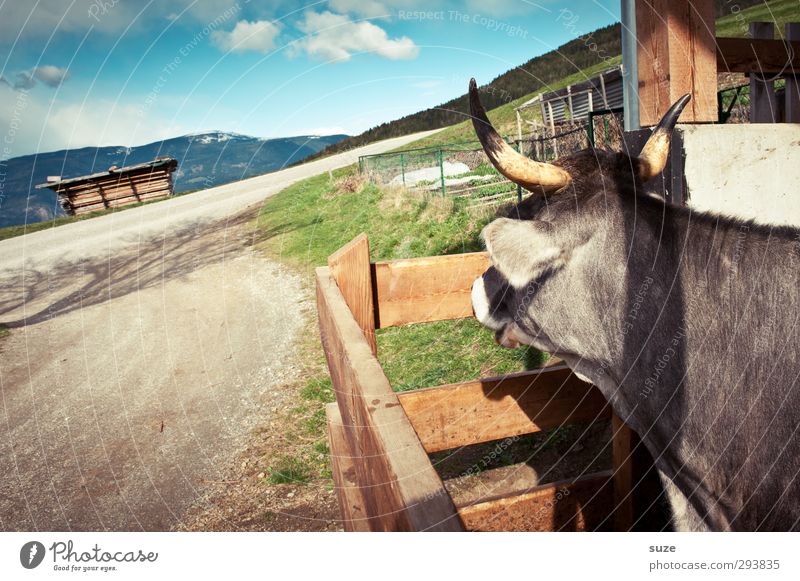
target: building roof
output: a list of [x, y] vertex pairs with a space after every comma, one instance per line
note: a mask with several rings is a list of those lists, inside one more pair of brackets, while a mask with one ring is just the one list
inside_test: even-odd
[[178, 163], [175, 158], [164, 157], [148, 162], [118, 168], [113, 166], [106, 171], [42, 184], [35, 185], [36, 189], [47, 188], [53, 189], [68, 185], [76, 185], [82, 183], [139, 171], [145, 169], [160, 169], [166, 167], [167, 171], [174, 171]]

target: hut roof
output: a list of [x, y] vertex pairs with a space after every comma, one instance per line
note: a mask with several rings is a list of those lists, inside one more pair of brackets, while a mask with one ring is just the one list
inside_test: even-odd
[[177, 159], [166, 157], [154, 160], [149, 162], [122, 167], [117, 168], [113, 167], [106, 171], [42, 184], [36, 185], [36, 189], [47, 188], [56, 188], [69, 185], [70, 186], [93, 181], [114, 176], [119, 176], [124, 174], [137, 172], [148, 169], [160, 169], [164, 168], [168, 171], [174, 171], [177, 166]]

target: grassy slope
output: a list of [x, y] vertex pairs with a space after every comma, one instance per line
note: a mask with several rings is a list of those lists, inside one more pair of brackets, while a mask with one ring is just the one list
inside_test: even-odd
[[[610, 67], [621, 63], [621, 55], [607, 61], [577, 72], [545, 88], [516, 99], [489, 111], [488, 115], [495, 127], [503, 136], [516, 137], [517, 130], [515, 108], [543, 92], [558, 90], [572, 84], [590, 79]], [[469, 119], [455, 125], [450, 126], [431, 136], [414, 142], [397, 150], [411, 148], [440, 146], [452, 143], [472, 142], [476, 139], [472, 125]], [[538, 113], [538, 109], [533, 109], [534, 116]]]
[[757, 5], [743, 10], [737, 14], [729, 14], [718, 19], [716, 23], [716, 37], [743, 37], [747, 35], [747, 23], [757, 21], [776, 22], [779, 33], [775, 36], [782, 36], [785, 22], [795, 22], [800, 21], [800, 3], [796, 0], [772, 0], [767, 3]]
[[[491, 215], [477, 215], [467, 210], [462, 201], [436, 197], [426, 199], [418, 194], [361, 183], [353, 166], [334, 172], [332, 180], [325, 174], [299, 182], [276, 195], [265, 204], [258, 217], [259, 247], [269, 255], [311, 276], [314, 267], [325, 264], [328, 256], [360, 232], [366, 232], [370, 239], [372, 260], [466, 252], [481, 248], [478, 234]], [[379, 356], [390, 381], [396, 390], [406, 390], [521, 370], [536, 364], [543, 358], [537, 351], [525, 349], [507, 350], [495, 345], [492, 333], [481, 327], [475, 320], [467, 319], [381, 330], [377, 333]], [[315, 461], [325, 444], [323, 404], [329, 402], [333, 394], [318, 342], [308, 349], [317, 369], [300, 393], [300, 401], [287, 420], [306, 440], [311, 436], [313, 444], [299, 445], [274, 461], [269, 481], [280, 485], [290, 473], [294, 482], [327, 476], [327, 469]]]
[[[270, 256], [311, 276], [314, 267], [326, 264], [328, 256], [359, 233], [366, 232], [370, 239], [372, 260], [465, 252], [482, 248], [477, 235], [492, 216], [473, 214], [458, 200], [435, 197], [429, 199], [398, 189], [383, 189], [361, 181], [353, 166], [334, 172], [332, 181], [327, 173], [302, 181], [281, 192], [266, 202], [257, 219], [260, 248]], [[467, 319], [379, 330], [377, 334], [379, 358], [395, 390], [401, 391], [517, 371], [538, 364], [544, 357], [533, 349], [508, 350], [496, 346], [492, 334], [472, 319]], [[333, 393], [318, 338], [306, 343], [306, 384], [300, 389], [298, 403], [281, 422], [288, 427], [283, 455], [271, 460], [267, 481], [276, 485], [330, 478], [327, 463], [319, 460], [328, 453], [325, 432], [324, 404], [333, 400]]]
[[[755, 21], [772, 21], [777, 23], [778, 28], [782, 31], [785, 22], [800, 21], [800, 3], [796, 0], [773, 0], [768, 3], [751, 7], [734, 14], [729, 14], [718, 19], [716, 25], [716, 36], [721, 37], [742, 37], [746, 35], [747, 23]], [[502, 105], [488, 112], [488, 116], [502, 136], [515, 137], [517, 132], [516, 123], [515, 108], [543, 92], [555, 91], [570, 85], [592, 78], [610, 66], [621, 63], [621, 55], [613, 59], [579, 71], [545, 88], [536, 91]], [[466, 120], [460, 123], [450, 126], [434, 135], [404, 146], [402, 149], [425, 147], [434, 147], [452, 143], [470, 142], [475, 140], [474, 132], [470, 121]], [[533, 110], [535, 115], [539, 110]]]

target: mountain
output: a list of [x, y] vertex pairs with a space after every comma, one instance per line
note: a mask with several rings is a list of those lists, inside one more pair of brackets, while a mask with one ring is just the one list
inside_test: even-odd
[[18, 157], [0, 163], [0, 177], [5, 177], [0, 195], [0, 227], [47, 220], [64, 214], [56, 200], [56, 194], [48, 189], [34, 189], [35, 185], [47, 182], [47, 176], [75, 177], [107, 170], [112, 164], [120, 167], [150, 161], [159, 156], [169, 156], [178, 160], [179, 164], [174, 176], [176, 193], [207, 188], [269, 172], [301, 161], [348, 136], [344, 135], [318, 136], [303, 136], [269, 139], [264, 139], [232, 133], [213, 131], [206, 133], [187, 135], [135, 147], [116, 146], [65, 150]]

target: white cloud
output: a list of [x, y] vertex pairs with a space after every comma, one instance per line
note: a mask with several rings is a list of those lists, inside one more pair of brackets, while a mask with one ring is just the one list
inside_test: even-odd
[[24, 71], [17, 72], [14, 76], [14, 81], [13, 83], [4, 77], [0, 76], [0, 83], [7, 85], [19, 90], [29, 90], [36, 86], [38, 80], [50, 87], [54, 88], [60, 86], [69, 76], [69, 70], [51, 65], [44, 65]]
[[211, 36], [212, 42], [222, 50], [236, 52], [252, 51], [265, 53], [274, 48], [276, 38], [280, 32], [280, 28], [276, 24], [265, 20], [253, 22], [242, 20], [237, 22], [232, 31], [214, 31]]
[[32, 88], [36, 85], [36, 81], [33, 75], [33, 71], [24, 71], [16, 73], [15, 77], [15, 81], [13, 85], [15, 89], [28, 90]]
[[346, 61], [350, 59], [351, 55], [358, 52], [371, 52], [392, 60], [413, 59], [418, 55], [419, 49], [409, 37], [390, 39], [385, 30], [370, 22], [353, 22], [346, 16], [329, 12], [318, 13], [311, 11], [306, 13], [304, 19], [297, 24], [297, 28], [309, 36], [295, 43], [295, 49], [304, 51], [311, 56], [325, 59]]
[[327, 3], [331, 9], [341, 13], [355, 13], [370, 18], [386, 17], [391, 14], [391, 9], [383, 2], [375, 0], [331, 0]]
[[468, 11], [488, 16], [492, 16], [497, 18], [519, 16], [525, 14], [529, 14], [535, 11], [542, 11], [547, 14], [553, 13], [553, 10], [544, 6], [549, 2], [546, 0], [539, 0], [538, 2], [533, 0], [493, 0], [489, 3], [484, 0], [467, 0], [466, 7]]
[[112, 145], [138, 145], [185, 133], [185, 128], [152, 113], [145, 117], [141, 117], [139, 104], [128, 104], [106, 99], [92, 99], [84, 103], [71, 104], [56, 102], [51, 105], [50, 101], [34, 92], [18, 91], [0, 82], [0, 101], [8, 105], [0, 109], [0, 133], [4, 143], [0, 150], [0, 159], [33, 153], [69, 148]]
[[390, 18], [397, 15], [398, 10], [418, 9], [435, 10], [441, 10], [441, 7], [431, 7], [430, 2], [424, 7], [424, 0], [329, 0], [328, 6], [332, 11], [349, 14], [356, 14], [368, 18]]
[[23, 38], [46, 38], [55, 31], [59, 33], [82, 33], [92, 27], [94, 31], [106, 34], [114, 34], [131, 27], [135, 30], [145, 30], [149, 32], [160, 32], [159, 28], [182, 14], [180, 20], [181, 24], [202, 26], [231, 10], [239, 13], [246, 2], [242, 0], [175, 0], [149, 3], [143, 11], [145, 2], [129, 2], [121, 0], [75, 0], [68, 2], [61, 0], [37, 0], [37, 2], [0, 2], [0, 38], [5, 42], [13, 41], [18, 34]]
[[69, 76], [69, 72], [67, 69], [58, 67], [53, 65], [44, 65], [39, 67], [34, 68], [32, 72], [33, 77], [45, 84], [51, 87], [57, 87], [63, 83]]

